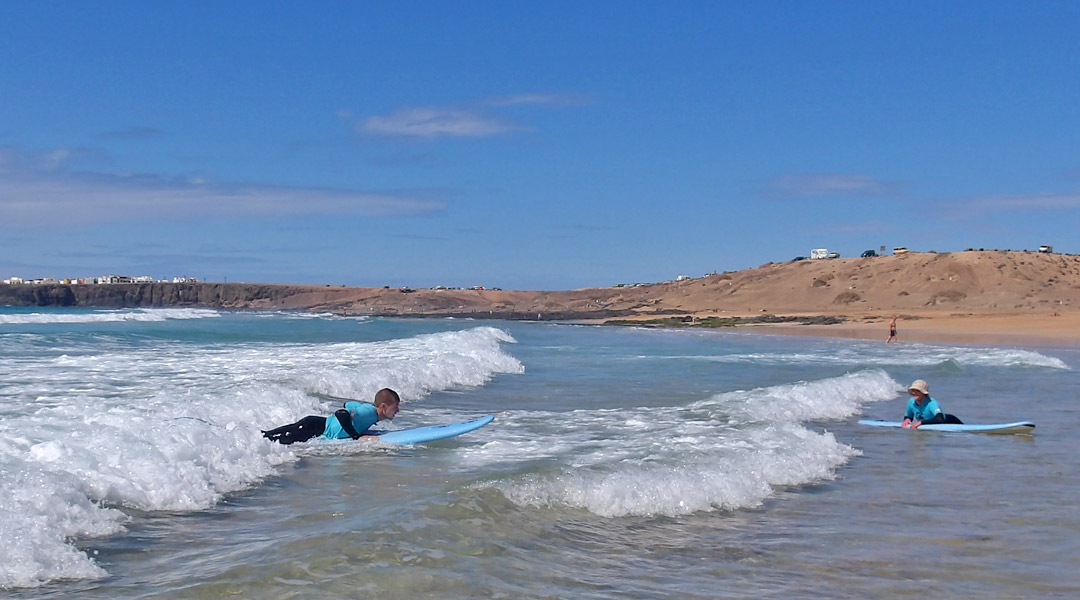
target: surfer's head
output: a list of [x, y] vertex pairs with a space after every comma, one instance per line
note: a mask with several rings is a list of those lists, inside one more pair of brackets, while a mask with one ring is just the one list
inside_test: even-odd
[[394, 390], [387, 388], [383, 388], [376, 393], [374, 403], [380, 420], [386, 419], [391, 421], [399, 410], [400, 399], [398, 395]]
[[924, 380], [919, 379], [914, 381], [908, 388], [908, 394], [917, 399], [917, 400], [921, 400], [929, 395], [929, 388], [928, 383]]

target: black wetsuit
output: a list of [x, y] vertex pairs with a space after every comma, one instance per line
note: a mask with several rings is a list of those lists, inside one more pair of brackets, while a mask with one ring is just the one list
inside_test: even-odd
[[314, 437], [322, 435], [326, 427], [326, 417], [314, 416], [308, 416], [294, 423], [263, 432], [264, 437], [286, 445], [298, 442], [304, 442]]
[[[328, 429], [327, 424], [328, 418], [317, 416], [308, 416], [294, 423], [263, 432], [265, 438], [287, 445], [297, 442], [305, 442], [317, 436], [324, 435]], [[347, 436], [355, 440], [361, 438], [361, 433], [356, 429], [352, 420], [352, 413], [344, 408], [336, 411], [333, 416], [342, 430], [341, 437]], [[372, 423], [377, 420], [377, 411], [370, 405], [366, 405]], [[355, 402], [348, 402], [346, 408], [351, 404], [359, 406], [362, 404]], [[364, 426], [365, 431], [370, 424]]]

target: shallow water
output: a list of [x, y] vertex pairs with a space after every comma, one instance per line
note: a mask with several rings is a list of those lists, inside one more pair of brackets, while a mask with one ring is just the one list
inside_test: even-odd
[[[534, 323], [344, 319], [332, 316], [136, 310], [106, 311], [10, 309], [0, 310], [0, 597], [136, 597], [629, 598], [980, 596], [994, 598], [1074, 596], [1080, 589], [1080, 521], [1074, 508], [1080, 486], [1075, 457], [1080, 355], [1076, 349], [899, 344], [713, 332], [606, 328]], [[494, 424], [456, 439], [405, 448], [349, 441], [280, 446], [262, 440], [258, 430], [334, 409], [340, 398], [369, 399], [383, 385], [400, 390], [405, 404], [391, 429], [496, 414]], [[943, 407], [970, 422], [1036, 421], [1035, 436], [998, 436], [881, 430], [856, 425], [858, 418], [900, 418], [904, 405], [903, 387], [914, 378], [924, 378]]]

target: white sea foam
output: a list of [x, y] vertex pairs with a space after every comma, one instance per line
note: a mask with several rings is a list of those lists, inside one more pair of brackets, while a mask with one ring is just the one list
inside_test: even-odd
[[147, 309], [117, 310], [69, 313], [57, 312], [14, 314], [0, 314], [0, 325], [45, 324], [104, 323], [109, 322], [159, 322], [169, 320], [183, 320], [221, 317], [220, 313], [214, 310], [187, 308], [170, 308], [166, 309]]
[[[525, 369], [518, 360], [500, 350], [500, 343], [514, 343], [514, 339], [502, 330], [485, 326], [462, 331], [423, 335], [404, 340], [359, 344], [338, 344], [317, 350], [319, 360], [333, 362], [316, 371], [309, 371], [299, 376], [307, 389], [328, 395], [354, 397], [368, 397], [382, 387], [390, 387], [407, 397], [423, 397], [434, 390], [483, 385], [494, 373], [521, 373]], [[377, 380], [370, 377], [373, 372], [379, 374]]]
[[692, 443], [698, 450], [694, 454], [627, 457], [565, 469], [553, 474], [528, 474], [514, 481], [496, 485], [511, 501], [524, 506], [566, 506], [583, 509], [604, 517], [679, 515], [702, 511], [754, 507], [772, 494], [775, 487], [806, 484], [833, 478], [834, 469], [859, 452], [839, 442], [830, 433], [818, 434], [795, 424], [781, 424], [769, 428], [745, 430], [735, 436], [710, 444], [699, 438]]
[[825, 420], [844, 419], [859, 413], [863, 404], [895, 399], [904, 387], [882, 370], [870, 370], [809, 382], [801, 382], [743, 391], [726, 392], [691, 405], [691, 409], [718, 410], [740, 421], [783, 421], [798, 422], [812, 420]]
[[1058, 358], [1044, 355], [1036, 351], [1012, 348], [955, 348], [931, 346], [915, 345], [912, 350], [921, 354], [931, 364], [941, 364], [951, 360], [963, 365], [994, 367], [1040, 367], [1067, 370], [1072, 370], [1065, 362]]
[[[837, 441], [830, 432], [816, 433], [799, 423], [810, 420], [844, 419], [858, 412], [863, 404], [895, 398], [902, 386], [882, 371], [874, 370], [821, 380], [718, 394], [683, 407], [582, 411], [565, 414], [534, 412], [501, 415], [499, 437], [470, 452], [471, 461], [548, 461], [557, 467], [489, 484], [521, 506], [559, 506], [580, 508], [605, 517], [667, 515], [672, 516], [710, 510], [758, 506], [778, 486], [801, 485], [830, 479], [837, 468], [859, 452]], [[545, 423], [558, 422], [558, 433], [536, 441], [535, 431]]]
[[99, 577], [105, 574], [93, 559], [70, 544], [72, 539], [107, 535], [123, 530], [127, 508], [149, 511], [185, 511], [205, 509], [220, 501], [224, 494], [245, 488], [272, 474], [277, 465], [297, 458], [295, 449], [266, 442], [259, 431], [311, 414], [326, 414], [332, 407], [317, 398], [317, 393], [368, 399], [382, 386], [396, 387], [406, 403], [419, 401], [433, 391], [482, 384], [496, 373], [521, 373], [523, 366], [500, 348], [514, 339], [490, 326], [465, 331], [425, 335], [383, 342], [324, 344], [246, 344], [231, 348], [165, 343], [149, 348], [107, 347], [96, 353], [45, 357], [0, 365], [0, 588], [35, 586], [54, 579]]
[[878, 345], [874, 346], [848, 344], [843, 347], [819, 349], [815, 351], [771, 353], [765, 352], [683, 356], [637, 356], [637, 360], [692, 360], [731, 364], [788, 365], [839, 365], [884, 366], [933, 366], [950, 363], [960, 366], [1009, 367], [1037, 367], [1070, 370], [1069, 366], [1061, 359], [1030, 350], [1010, 348], [955, 347], [920, 344], [909, 344], [897, 347], [882, 348]]

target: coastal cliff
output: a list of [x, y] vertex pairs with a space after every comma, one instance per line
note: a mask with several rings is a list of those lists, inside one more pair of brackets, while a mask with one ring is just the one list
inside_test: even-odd
[[290, 308], [293, 300], [308, 291], [307, 286], [234, 283], [146, 283], [142, 284], [105, 284], [83, 285], [56, 284], [36, 285], [0, 285], [0, 305], [120, 308], [153, 308], [183, 306], [227, 309], [234, 308]]

